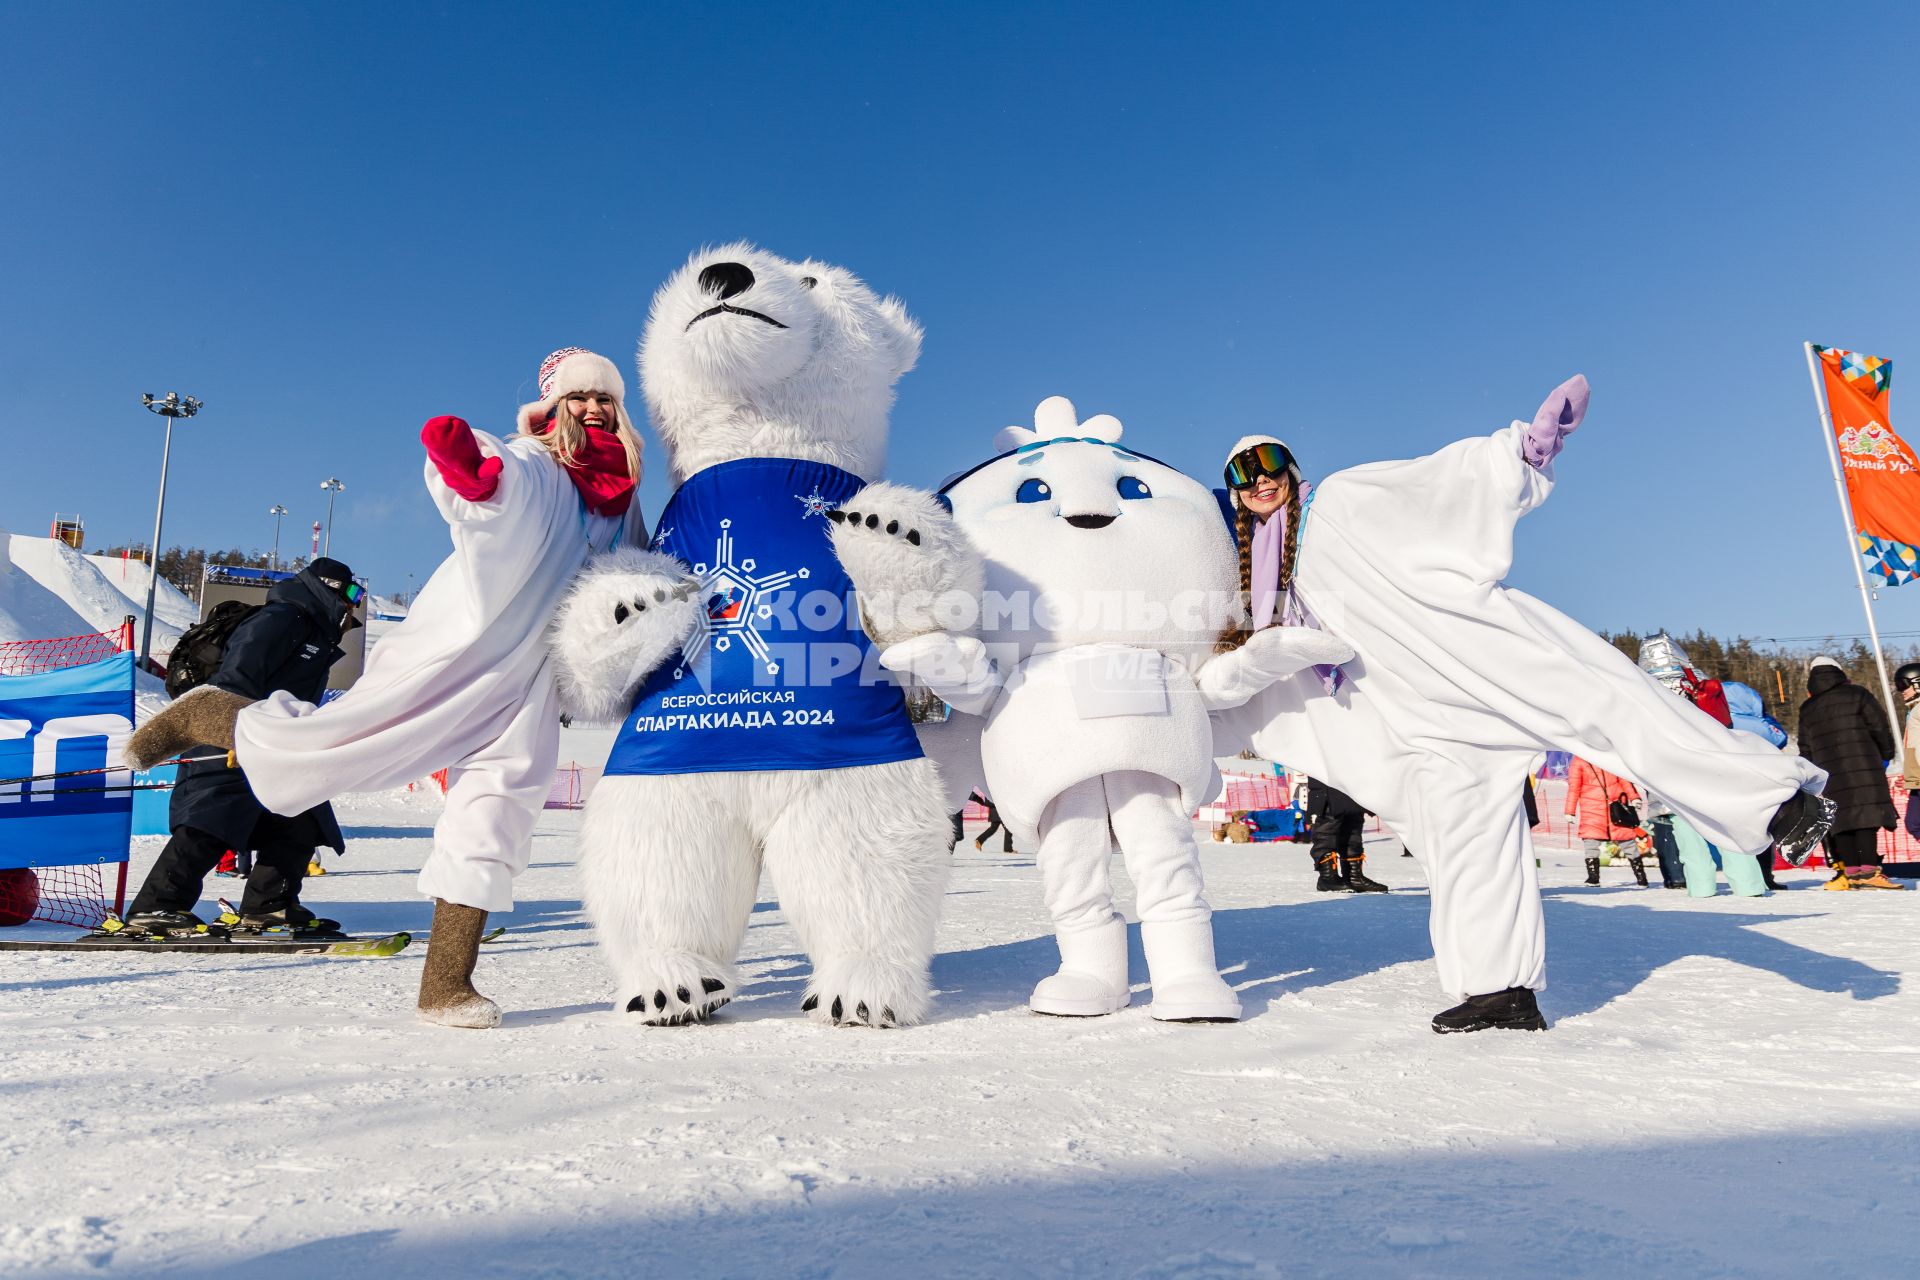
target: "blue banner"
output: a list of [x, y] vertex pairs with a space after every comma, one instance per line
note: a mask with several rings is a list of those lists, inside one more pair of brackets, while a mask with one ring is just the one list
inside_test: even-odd
[[52, 779], [40, 775], [100, 769], [117, 760], [133, 728], [133, 655], [124, 653], [103, 661], [30, 676], [0, 676], [0, 779], [42, 778], [0, 785], [0, 868], [40, 867], [127, 861], [133, 801], [132, 775], [123, 770]]

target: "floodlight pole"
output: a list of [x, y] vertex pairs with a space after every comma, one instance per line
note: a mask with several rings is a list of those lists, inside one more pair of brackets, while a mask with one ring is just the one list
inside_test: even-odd
[[319, 486], [328, 493], [328, 505], [325, 552], [327, 556], [331, 556], [331, 528], [333, 521], [335, 495], [344, 490], [344, 484], [336, 477], [330, 477]]
[[275, 516], [275, 533], [271, 566], [276, 572], [278, 568], [278, 548], [281, 536], [281, 523], [284, 516], [289, 513], [287, 508], [280, 504], [275, 504], [270, 509], [268, 514]]
[[167, 419], [163, 447], [163, 455], [149, 569], [149, 580], [139, 656], [139, 664], [144, 668], [150, 664], [150, 646], [157, 590], [158, 573], [157, 568], [158, 544], [161, 538], [170, 456], [171, 429], [176, 419], [193, 417], [200, 409], [203, 403], [192, 397], [182, 397], [176, 392], [170, 392], [161, 400], [149, 393], [142, 396], [143, 406]]

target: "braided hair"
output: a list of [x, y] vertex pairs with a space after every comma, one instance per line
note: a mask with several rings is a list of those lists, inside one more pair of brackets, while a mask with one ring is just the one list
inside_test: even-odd
[[[1236, 625], [1224, 634], [1215, 646], [1215, 653], [1226, 653], [1243, 646], [1254, 632], [1251, 622], [1253, 587], [1253, 540], [1257, 525], [1256, 517], [1242, 502], [1235, 499], [1235, 536], [1238, 552], [1238, 572], [1240, 603]], [[1275, 606], [1276, 614], [1284, 611], [1286, 598], [1293, 581], [1300, 533], [1301, 498], [1298, 485], [1290, 485], [1285, 508], [1286, 530], [1278, 576]]]

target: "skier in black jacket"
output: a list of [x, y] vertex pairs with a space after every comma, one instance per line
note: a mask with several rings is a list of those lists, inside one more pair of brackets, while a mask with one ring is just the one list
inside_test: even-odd
[[1798, 746], [1802, 755], [1830, 775], [1823, 794], [1839, 806], [1825, 840], [1830, 866], [1846, 869], [1826, 886], [1830, 889], [1901, 889], [1883, 874], [1878, 846], [1879, 830], [1895, 828], [1897, 817], [1884, 768], [1899, 750], [1884, 707], [1868, 690], [1851, 683], [1837, 661], [1824, 655], [1811, 662], [1807, 678], [1808, 697], [1798, 712]]
[[[304, 932], [338, 932], [335, 922], [318, 919], [297, 900], [312, 852], [323, 845], [342, 852], [345, 843], [329, 803], [289, 818], [267, 812], [255, 798], [243, 772], [220, 759], [181, 766], [170, 807], [171, 836], [127, 913], [129, 928], [150, 933], [191, 931], [202, 923], [193, 913], [205, 878], [227, 849], [257, 851], [241, 905], [242, 929], [286, 926]], [[266, 604], [232, 631], [211, 685], [254, 700], [282, 690], [302, 701], [318, 703], [325, 690], [329, 669], [343, 654], [338, 638], [357, 624], [348, 596], [359, 591], [346, 564], [324, 557], [269, 589]], [[183, 753], [190, 757], [218, 753], [218, 748], [200, 746]]]

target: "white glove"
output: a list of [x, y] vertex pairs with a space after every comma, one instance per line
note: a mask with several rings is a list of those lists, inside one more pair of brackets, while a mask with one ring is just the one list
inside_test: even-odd
[[982, 716], [998, 695], [1002, 677], [988, 655], [984, 644], [976, 637], [945, 632], [932, 632], [889, 646], [880, 652], [879, 661], [886, 669], [907, 675], [928, 688], [956, 710]]
[[1338, 665], [1355, 657], [1352, 647], [1326, 631], [1305, 627], [1270, 627], [1257, 632], [1240, 648], [1211, 658], [1195, 676], [1204, 703], [1213, 711], [1240, 706], [1277, 681], [1316, 665]]

